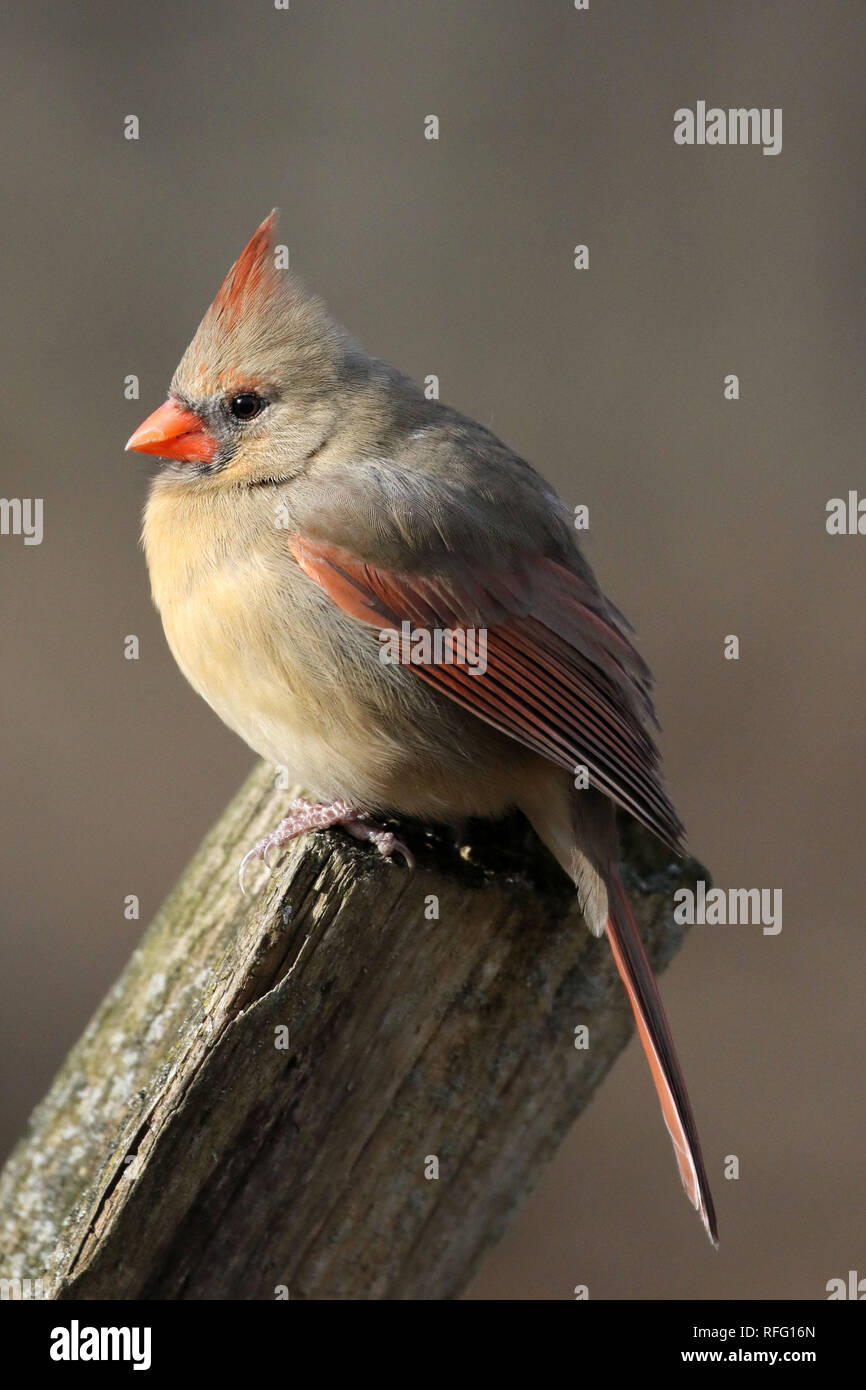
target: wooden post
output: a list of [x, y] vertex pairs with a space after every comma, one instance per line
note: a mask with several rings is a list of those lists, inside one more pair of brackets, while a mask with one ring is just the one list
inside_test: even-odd
[[[474, 825], [459, 852], [444, 833], [402, 827], [419, 861], [415, 873], [336, 832], [304, 836], [289, 849], [252, 900], [237, 891], [236, 872], [243, 851], [277, 821], [290, 794], [273, 789], [272, 770], [260, 764], [207, 838], [56, 1078], [0, 1179], [0, 1275], [42, 1281], [45, 1297], [67, 1299], [449, 1298], [458, 1295], [631, 1034], [630, 1015], [605, 942], [592, 939], [581, 922], [569, 883], [519, 818], [500, 826]], [[692, 859], [677, 862], [640, 832], [628, 828], [623, 873], [655, 969], [663, 967], [683, 938], [672, 917], [674, 890], [707, 875]], [[588, 1026], [588, 1048], [574, 1046], [577, 1026]]]

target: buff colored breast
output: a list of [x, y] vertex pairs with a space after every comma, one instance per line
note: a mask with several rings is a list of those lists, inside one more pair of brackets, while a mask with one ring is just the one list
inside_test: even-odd
[[156, 484], [146, 507], [143, 537], [154, 601], [160, 612], [168, 644], [185, 677], [226, 723], [268, 762], [287, 766], [292, 776], [317, 796], [355, 795], [367, 801], [397, 751], [381, 730], [370, 729], [369, 715], [346, 697], [346, 684], [322, 651], [321, 627], [307, 595], [299, 593], [305, 578], [277, 552], [286, 538], [254, 511], [246, 515], [236, 496], [228, 507], [214, 494], [194, 497]]

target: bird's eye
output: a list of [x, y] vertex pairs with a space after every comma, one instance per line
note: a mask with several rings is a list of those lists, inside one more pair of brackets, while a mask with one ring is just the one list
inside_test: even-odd
[[242, 422], [246, 422], [256, 417], [264, 409], [265, 402], [256, 392], [243, 392], [230, 399], [228, 406], [229, 411], [233, 418]]

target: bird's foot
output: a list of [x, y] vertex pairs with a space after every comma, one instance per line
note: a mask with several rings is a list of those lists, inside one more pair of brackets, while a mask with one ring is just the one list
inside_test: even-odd
[[400, 853], [410, 871], [415, 869], [415, 859], [409, 848], [392, 833], [375, 823], [352, 818], [352, 820], [338, 822], [354, 838], [375, 844], [380, 854], [389, 858], [395, 853]]
[[414, 857], [408, 847], [380, 825], [361, 819], [363, 811], [344, 800], [336, 800], [326, 804], [316, 804], [298, 797], [289, 804], [289, 813], [272, 832], [258, 841], [243, 858], [238, 871], [239, 887], [245, 893], [244, 876], [249, 860], [259, 859], [271, 870], [269, 855], [306, 831], [340, 826], [355, 838], [375, 844], [380, 854], [388, 858], [395, 853], [401, 854], [410, 870], [415, 868]]

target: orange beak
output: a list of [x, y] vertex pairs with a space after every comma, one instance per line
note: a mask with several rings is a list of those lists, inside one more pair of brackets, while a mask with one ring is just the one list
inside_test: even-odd
[[207, 430], [204, 421], [192, 411], [185, 410], [174, 400], [170, 398], [144, 421], [126, 443], [125, 449], [188, 462], [211, 462], [217, 450], [217, 442]]

